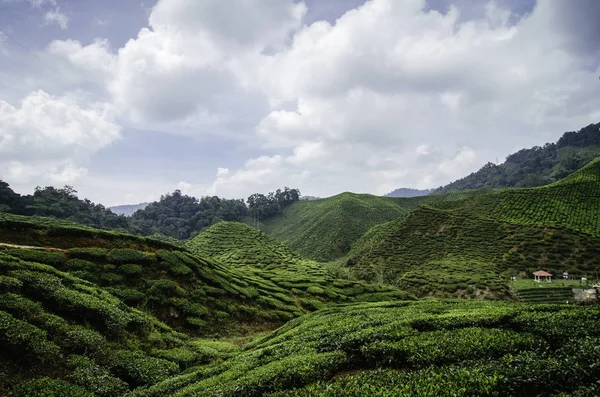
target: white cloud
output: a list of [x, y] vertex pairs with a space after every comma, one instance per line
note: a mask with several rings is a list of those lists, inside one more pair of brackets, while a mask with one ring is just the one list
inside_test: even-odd
[[[86, 46], [71, 41], [53, 42], [48, 52], [60, 57], [83, 76], [103, 83], [124, 120], [131, 125], [173, 132], [185, 129], [191, 134], [222, 133], [224, 126], [234, 125], [234, 135], [255, 134], [264, 153], [238, 169], [221, 163], [213, 183], [182, 185], [189, 189], [234, 197], [297, 183], [304, 193], [322, 196], [348, 190], [384, 193], [400, 186], [424, 188], [441, 185], [476, 169], [488, 160], [508, 154], [513, 148], [555, 140], [560, 133], [599, 121], [600, 98], [597, 94], [598, 59], [589, 60], [593, 44], [572, 48], [578, 37], [586, 37], [590, 43], [595, 31], [574, 27], [563, 2], [539, 0], [533, 12], [521, 18], [494, 2], [488, 2], [479, 18], [468, 21], [455, 6], [444, 14], [427, 10], [425, 0], [372, 0], [340, 17], [334, 24], [323, 21], [304, 26], [305, 3], [284, 0], [223, 2], [215, 0], [159, 0], [152, 10], [147, 28], [115, 52], [102, 40]], [[589, 23], [579, 16], [580, 25]]]
[[4, 101], [0, 101], [0, 168], [3, 178], [15, 183], [27, 183], [33, 179], [59, 183], [73, 182], [86, 174], [85, 164], [94, 153], [120, 138], [120, 127], [113, 122], [113, 110], [110, 105], [99, 103], [90, 104], [87, 108], [81, 107], [73, 96], [55, 97], [43, 91], [35, 91], [24, 98], [19, 107], [15, 107]]
[[45, 13], [44, 19], [47, 24], [55, 24], [59, 26], [62, 30], [66, 30], [70, 19], [69, 16], [61, 12], [59, 7], [57, 7]]

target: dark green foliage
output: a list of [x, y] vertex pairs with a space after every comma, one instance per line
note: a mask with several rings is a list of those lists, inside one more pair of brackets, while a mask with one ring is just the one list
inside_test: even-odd
[[100, 397], [107, 397], [120, 396], [124, 394], [128, 391], [128, 387], [127, 383], [120, 379], [115, 377], [105, 368], [95, 363], [95, 361], [85, 356], [74, 356], [69, 357], [68, 364], [74, 368], [73, 372], [69, 375], [69, 379], [75, 384]]
[[17, 291], [22, 287], [23, 283], [19, 280], [12, 277], [2, 276], [0, 276], [0, 290], [3, 291]]
[[68, 256], [71, 258], [75, 258], [99, 261], [105, 260], [105, 259], [109, 252], [109, 250], [104, 248], [72, 248], [68, 250]]
[[131, 249], [112, 249], [107, 256], [108, 262], [116, 264], [124, 264], [129, 263], [142, 264], [147, 263], [149, 260], [147, 256], [143, 253], [139, 251]]
[[186, 239], [205, 228], [221, 220], [234, 221], [241, 221], [247, 215], [247, 208], [243, 200], [230, 200], [217, 197], [202, 197], [201, 199], [181, 194], [181, 191], [177, 190], [171, 194], [163, 195], [158, 202], [151, 203], [145, 208], [134, 213], [131, 219], [132, 226], [146, 235], [157, 233], [179, 239]]
[[58, 346], [47, 339], [47, 332], [26, 322], [15, 318], [8, 313], [0, 310], [0, 344], [4, 353], [15, 360], [19, 360], [25, 357], [29, 357], [38, 364], [43, 363], [53, 362], [59, 359], [60, 355], [60, 350]]
[[73, 271], [82, 271], [93, 272], [97, 269], [97, 265], [94, 263], [90, 261], [81, 259], [71, 259], [67, 261], [66, 266], [67, 269]]
[[64, 254], [56, 252], [50, 252], [42, 250], [24, 249], [14, 249], [3, 251], [7, 254], [21, 259], [26, 261], [46, 264], [54, 266], [59, 267], [65, 263], [66, 259]]
[[275, 192], [271, 192], [266, 196], [262, 194], [254, 194], [248, 197], [247, 201], [248, 205], [249, 215], [258, 222], [261, 220], [272, 218], [280, 214], [281, 211], [300, 199], [300, 191], [297, 189], [292, 189], [285, 187], [283, 191], [279, 189]]
[[47, 377], [22, 383], [18, 388], [16, 392], [16, 397], [94, 397], [94, 394], [81, 387], [59, 379], [51, 379]]
[[130, 276], [141, 274], [143, 270], [142, 266], [135, 264], [124, 264], [120, 266], [119, 265], [118, 271], [123, 274]]
[[536, 146], [530, 149], [523, 149], [508, 156], [503, 164], [497, 165], [489, 163], [476, 172], [438, 189], [435, 193], [443, 193], [471, 189], [517, 187], [534, 187], [553, 183], [575, 172], [600, 155], [600, 123], [590, 125], [577, 132], [567, 132], [555, 143], [546, 143], [543, 147]]
[[108, 362], [108, 366], [115, 375], [124, 380], [134, 387], [156, 383], [166, 378], [174, 373], [179, 369], [176, 363], [162, 359], [153, 357], [149, 357], [142, 353], [123, 350], [112, 353]]

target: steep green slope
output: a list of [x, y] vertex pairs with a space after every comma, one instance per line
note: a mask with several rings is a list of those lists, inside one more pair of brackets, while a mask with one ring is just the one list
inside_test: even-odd
[[432, 206], [448, 210], [452, 210], [461, 215], [477, 217], [484, 217], [514, 224], [561, 227], [589, 234], [596, 237], [600, 237], [600, 157], [565, 179], [550, 185], [531, 189], [510, 189], [491, 192], [489, 194], [474, 196], [459, 202], [430, 202]]
[[363, 194], [344, 193], [329, 198], [310, 201], [300, 201], [293, 204], [283, 211], [283, 214], [261, 225], [261, 229], [268, 235], [286, 244], [306, 258], [321, 261], [329, 261], [345, 255], [355, 241], [373, 226], [392, 220], [408, 212], [398, 204], [402, 199], [387, 197], [380, 197]]
[[[354, 245], [347, 262], [359, 277], [370, 280], [383, 278], [405, 289], [422, 294], [435, 294], [440, 291], [449, 291], [454, 288], [459, 294], [476, 289], [490, 289], [502, 295], [503, 287], [497, 276], [502, 273], [530, 272], [541, 268], [556, 272], [568, 271], [577, 275], [591, 275], [600, 269], [600, 160], [596, 160], [563, 181], [544, 187], [529, 189], [513, 189], [490, 191], [484, 194], [468, 195], [459, 200], [445, 200], [431, 201], [412, 212], [407, 216], [379, 226], [369, 231]], [[472, 279], [467, 267], [476, 270], [476, 279]]]
[[96, 284], [44, 264], [22, 260], [0, 251], [0, 395], [10, 395], [11, 389], [19, 396], [117, 396], [137, 387], [151, 385], [181, 371], [188, 365], [210, 361], [211, 357], [206, 357], [186, 346], [190, 341], [187, 335], [176, 332], [149, 314], [126, 305], [118, 298]]
[[547, 143], [541, 147], [537, 146], [529, 149], [523, 149], [508, 156], [505, 162], [499, 165], [488, 163], [478, 171], [438, 189], [439, 194], [470, 189], [491, 188], [505, 188], [510, 187], [525, 188], [546, 185], [557, 181], [578, 170], [600, 155], [600, 123], [590, 125], [578, 131], [567, 132], [555, 143]]
[[227, 361], [171, 378], [145, 390], [139, 389], [131, 397], [186, 396], [382, 396], [496, 396], [519, 395], [567, 395], [594, 396], [600, 391], [596, 382], [600, 374], [597, 346], [600, 341], [600, 332], [597, 326], [600, 316], [599, 307], [531, 306], [489, 302], [453, 302], [423, 301], [349, 305], [326, 309], [292, 321], [276, 331], [256, 340], [245, 348], [243, 352]]
[[263, 232], [244, 224], [232, 222], [221, 222], [206, 230], [186, 244], [189, 250], [201, 256], [209, 256], [233, 268], [240, 274], [250, 279], [257, 277], [267, 280], [277, 286], [282, 293], [289, 295], [285, 299], [299, 303], [308, 310], [320, 308], [331, 302], [364, 301], [372, 301], [390, 299], [408, 299], [409, 295], [390, 286], [380, 285], [371, 285], [354, 281], [339, 279], [329, 272], [322, 264], [304, 259], [284, 245], [267, 236]]
[[287, 245], [304, 257], [318, 261], [331, 261], [345, 256], [359, 239], [373, 227], [395, 219], [402, 219], [411, 211], [424, 204], [442, 202], [460, 202], [469, 197], [488, 194], [491, 190], [474, 190], [407, 198], [380, 197], [369, 195], [359, 195], [351, 193], [344, 193], [333, 197], [311, 201], [301, 201], [293, 204], [284, 211], [282, 215], [262, 224], [261, 228], [266, 234]]
[[235, 222], [220, 222], [205, 230], [186, 244], [187, 248], [199, 255], [212, 257], [217, 260], [234, 265], [249, 265], [264, 268], [278, 267], [286, 264], [295, 263], [302, 258], [286, 246], [269, 237], [262, 232], [246, 224]]

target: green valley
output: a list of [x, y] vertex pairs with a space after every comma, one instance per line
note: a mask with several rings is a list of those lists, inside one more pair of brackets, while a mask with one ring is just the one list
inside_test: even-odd
[[[348, 193], [311, 201], [293, 200], [259, 223], [244, 215], [243, 222], [217, 221], [185, 241], [159, 234], [149, 237], [89, 227], [68, 219], [0, 213], [0, 394], [14, 397], [119, 396], [507, 396], [511, 395], [596, 396], [600, 391], [597, 383], [600, 310], [593, 293], [600, 269], [600, 157], [561, 180], [542, 187], [469, 190], [408, 198], [381, 197]], [[541, 269], [551, 272], [556, 280], [547, 284], [531, 281], [531, 272]], [[557, 280], [565, 272], [581, 281]], [[585, 287], [589, 298], [576, 304]]]

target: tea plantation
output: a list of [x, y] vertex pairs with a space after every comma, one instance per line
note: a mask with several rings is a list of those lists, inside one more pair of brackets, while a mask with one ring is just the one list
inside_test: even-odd
[[284, 210], [283, 214], [261, 225], [261, 229], [268, 235], [284, 243], [305, 257], [311, 259], [319, 261], [330, 261], [347, 254], [352, 244], [373, 226], [389, 221], [406, 214], [408, 211], [399, 205], [402, 199], [386, 197], [379, 197], [365, 194], [343, 193], [329, 198], [296, 202]]
[[346, 193], [327, 199], [293, 203], [259, 230], [242, 223], [219, 222], [188, 241], [172, 241], [99, 230], [49, 218], [27, 217], [0, 213], [0, 396], [28, 397], [287, 396], [600, 396], [600, 305], [566, 305], [573, 294], [569, 286], [515, 288], [527, 281], [515, 281], [509, 290], [508, 278], [543, 269], [558, 275], [565, 271], [574, 276], [594, 276], [600, 269], [600, 159], [562, 181], [534, 189], [480, 190], [403, 199]]
[[251, 342], [239, 354], [224, 362], [212, 364], [169, 379], [150, 387], [137, 389], [132, 395], [137, 397], [180, 396], [512, 396], [596, 396], [600, 391], [600, 385], [596, 382], [600, 375], [600, 311], [598, 307], [536, 306], [476, 301], [421, 301], [417, 302], [361, 303], [325, 309], [292, 321], [281, 328]]
[[446, 292], [461, 296], [488, 295], [503, 297], [506, 292], [506, 281], [509, 276], [529, 275], [540, 268], [558, 275], [567, 270], [572, 276], [594, 277], [600, 269], [600, 237], [598, 233], [600, 220], [600, 158], [564, 180], [545, 187], [529, 189], [497, 190], [481, 194], [465, 195], [458, 199], [451, 200], [440, 198], [422, 205], [403, 217], [373, 228], [353, 245], [346, 262], [356, 276], [366, 280], [382, 279], [419, 295], [442, 295]]

